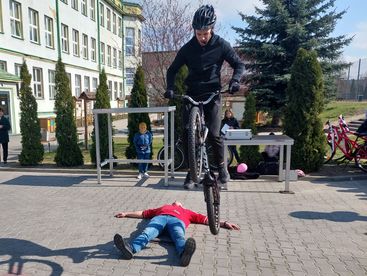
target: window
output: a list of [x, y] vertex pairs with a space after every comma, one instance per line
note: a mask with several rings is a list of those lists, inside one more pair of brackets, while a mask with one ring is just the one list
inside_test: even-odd
[[96, 39], [92, 38], [91, 38], [91, 54], [90, 52], [91, 59], [92, 61], [96, 61]]
[[6, 61], [0, 60], [0, 69], [4, 71], [7, 71], [7, 62]]
[[43, 93], [42, 76], [42, 68], [33, 67], [33, 91], [35, 98], [43, 98]]
[[117, 26], [116, 25], [117, 22], [116, 21], [117, 17], [116, 19], [116, 15], [117, 14], [113, 13], [113, 19], [112, 24], [113, 28], [112, 26], [113, 32], [115, 35], [117, 30], [116, 29]]
[[78, 31], [74, 29], [72, 31], [72, 35], [73, 51], [73, 55], [75, 56], [79, 56], [80, 47], [79, 44], [79, 31]]
[[61, 24], [61, 37], [62, 47], [62, 51], [66, 53], [69, 53], [69, 39], [68, 26]]
[[20, 77], [21, 69], [22, 64], [18, 64], [16, 63], [14, 64], [15, 70], [16, 71], [14, 71], [16, 76]]
[[139, 28], [138, 33], [138, 54], [140, 57], [141, 53], [142, 45], [141, 35], [141, 31]]
[[118, 51], [119, 54], [118, 59], [119, 69], [122, 69], [122, 52], [120, 51]]
[[82, 37], [82, 55], [84, 59], [88, 59], [88, 36], [85, 34], [83, 34]]
[[78, 10], [78, 0], [71, 0], [71, 5], [73, 9]]
[[38, 43], [40, 42], [39, 37], [39, 19], [38, 12], [34, 10], [29, 8], [29, 37], [31, 42]]
[[70, 90], [72, 85], [70, 84], [72, 83], [71, 78], [71, 73], [66, 73], [68, 78], [69, 84], [69, 86]]
[[112, 81], [108, 81], [109, 96], [110, 100], [112, 100]]
[[113, 68], [117, 68], [117, 51], [114, 47], [113, 50]]
[[107, 65], [111, 67], [111, 46], [107, 46]]
[[3, 31], [3, 22], [2, 9], [2, 5], [1, 0], [0, 1], [0, 33], [4, 32]]
[[111, 10], [108, 8], [106, 8], [107, 18], [107, 30], [109, 30], [110, 32], [111, 28]]
[[10, 16], [11, 32], [12, 36], [19, 38], [23, 38], [22, 21], [21, 8], [21, 4], [15, 1], [11, 0], [10, 1]]
[[76, 74], [75, 77], [75, 96], [78, 97], [80, 96], [81, 92], [81, 76]]
[[118, 97], [118, 82], [115, 81], [114, 84], [114, 99], [117, 99]]
[[53, 19], [47, 16], [46, 15], [44, 19], [45, 29], [45, 39], [46, 47], [53, 48], [54, 48], [54, 34]]
[[128, 85], [132, 86], [134, 82], [134, 78], [135, 70], [134, 68], [126, 68], [125, 77], [126, 81], [126, 85]]
[[88, 11], [87, 6], [87, 0], [81, 0], [81, 11], [83, 15], [88, 16], [87, 11]]
[[122, 82], [120, 82], [119, 85], [119, 98], [122, 99], [123, 97], [122, 86], [123, 88]]
[[84, 91], [85, 91], [89, 92], [90, 90], [90, 77], [88, 76], [84, 76]]
[[48, 74], [49, 90], [49, 99], [52, 100], [50, 99], [55, 99], [55, 93], [56, 95], [55, 88], [55, 71], [53, 70], [48, 70]]
[[118, 17], [118, 33], [119, 37], [122, 37], [122, 18], [120, 17]]
[[95, 0], [90, 0], [90, 17], [94, 22], [95, 20]]
[[126, 33], [125, 44], [126, 56], [131, 56], [135, 55], [134, 45], [135, 37], [135, 32], [134, 28], [126, 28]]
[[93, 78], [92, 81], [92, 92], [96, 92], [98, 85], [98, 79], [97, 78]]
[[105, 64], [105, 45], [102, 41], [101, 43], [101, 58], [102, 64]]
[[104, 27], [105, 26], [104, 17], [104, 6], [101, 2], [100, 5], [100, 25]]

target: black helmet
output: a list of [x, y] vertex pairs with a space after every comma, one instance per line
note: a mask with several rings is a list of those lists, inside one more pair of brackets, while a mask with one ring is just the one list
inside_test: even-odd
[[192, 24], [193, 29], [198, 30], [208, 29], [213, 27], [216, 21], [216, 17], [213, 6], [209, 5], [203, 5], [195, 12]]

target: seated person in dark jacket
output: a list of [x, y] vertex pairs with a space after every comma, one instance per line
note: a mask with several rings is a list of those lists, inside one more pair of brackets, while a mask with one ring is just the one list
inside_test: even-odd
[[[222, 129], [226, 124], [228, 127], [228, 129], [238, 129], [240, 128], [239, 124], [237, 120], [233, 115], [232, 111], [229, 109], [228, 108], [225, 112], [225, 116], [223, 120], [222, 121]], [[240, 160], [240, 158], [237, 149], [235, 145], [231, 145], [227, 147], [229, 148], [229, 149], [233, 154], [237, 162], [237, 163], [241, 163]], [[225, 133], [222, 132], [223, 136]]]

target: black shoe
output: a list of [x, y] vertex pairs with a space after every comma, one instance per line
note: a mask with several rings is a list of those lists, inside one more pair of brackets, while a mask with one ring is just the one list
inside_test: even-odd
[[191, 179], [190, 172], [188, 172], [185, 179], [184, 184], [185, 185], [183, 185], [185, 189], [193, 189], [195, 185], [195, 184]]
[[120, 250], [124, 258], [128, 259], [128, 260], [132, 259], [133, 255], [133, 251], [130, 245], [123, 239], [121, 235], [117, 234], [115, 234], [114, 239], [114, 243], [116, 247]]
[[224, 166], [220, 166], [218, 170], [219, 172], [218, 180], [223, 184], [228, 182], [230, 178], [229, 174], [227, 170]]
[[7, 164], [7, 161], [2, 162], [5, 164]]
[[196, 243], [194, 239], [192, 238], [188, 238], [186, 241], [184, 250], [182, 254], [181, 255], [181, 265], [184, 266], [188, 266], [194, 253], [196, 249]]

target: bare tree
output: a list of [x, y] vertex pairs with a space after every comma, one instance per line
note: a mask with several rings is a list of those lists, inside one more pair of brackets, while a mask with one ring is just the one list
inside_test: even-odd
[[145, 19], [143, 27], [142, 45], [143, 51], [143, 66], [145, 73], [145, 78], [148, 85], [147, 90], [150, 101], [156, 105], [161, 105], [166, 102], [162, 96], [166, 88], [166, 73], [167, 69], [173, 60], [177, 51], [181, 47], [192, 37], [193, 33], [191, 26], [192, 18], [192, 10], [189, 3], [185, 4], [184, 1], [174, 0], [142, 0], [143, 11]]

